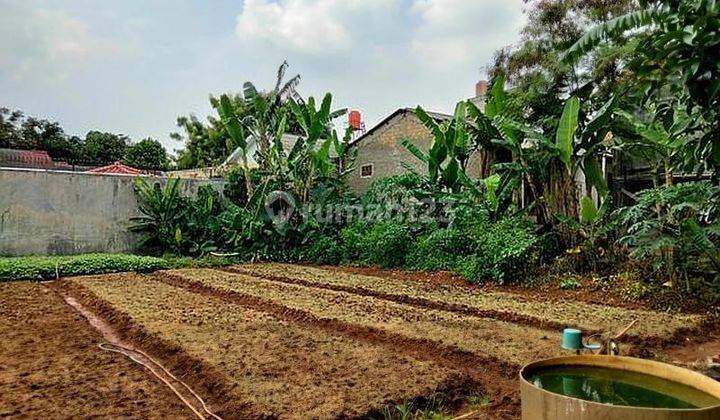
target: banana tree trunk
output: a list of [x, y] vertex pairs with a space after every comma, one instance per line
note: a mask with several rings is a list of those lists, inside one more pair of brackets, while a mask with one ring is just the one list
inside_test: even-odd
[[569, 218], [578, 219], [578, 207], [577, 188], [573, 175], [562, 162], [552, 162], [549, 169], [546, 190], [546, 203], [548, 216], [560, 215]]

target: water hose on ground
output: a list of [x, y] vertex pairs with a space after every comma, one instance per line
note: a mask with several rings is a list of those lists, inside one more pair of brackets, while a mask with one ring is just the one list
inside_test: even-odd
[[146, 368], [155, 376], [159, 379], [178, 396], [185, 405], [192, 410], [197, 417], [202, 420], [206, 420], [206, 416], [201, 413], [165, 378], [161, 375], [151, 366], [138, 358], [132, 353], [138, 353], [144, 357], [157, 367], [161, 369], [164, 373], [175, 381], [179, 383], [189, 392], [195, 397], [200, 404], [207, 415], [217, 420], [223, 419], [209, 410], [204, 400], [184, 382], [180, 380], [162, 365], [140, 349], [132, 349], [116, 344], [102, 343], [97, 346], [103, 350], [118, 353], [123, 355]]

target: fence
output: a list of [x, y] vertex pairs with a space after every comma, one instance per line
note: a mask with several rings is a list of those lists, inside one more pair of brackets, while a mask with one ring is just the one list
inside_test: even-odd
[[[58, 171], [8, 168], [0, 168], [0, 256], [37, 255], [63, 255], [93, 252], [131, 252], [136, 249], [138, 238], [127, 230], [130, 218], [139, 214], [136, 198], [133, 189], [135, 177]], [[199, 186], [209, 184], [220, 190], [224, 184], [224, 180], [200, 180], [189, 179], [181, 181], [183, 195], [195, 195]], [[163, 178], [149, 177], [148, 179], [163, 182]]]

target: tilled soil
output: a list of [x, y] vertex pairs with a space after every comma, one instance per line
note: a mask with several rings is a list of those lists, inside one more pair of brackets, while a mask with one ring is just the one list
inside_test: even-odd
[[[69, 291], [93, 308], [102, 307], [94, 299], [110, 305], [117, 314], [104, 314], [113, 322], [121, 321], [121, 325], [133, 324], [143, 331], [133, 333], [147, 346], [181, 349], [185, 356], [201, 364], [204, 372], [197, 375], [211, 375], [225, 390], [209, 397], [217, 413], [228, 418], [266, 417], [299, 418], [325, 418], [361, 416], [375, 414], [385, 405], [396, 404], [417, 396], [431, 395], [438, 391], [451, 395], [461, 388], [472, 392], [477, 387], [462, 369], [404, 352], [398, 352], [369, 340], [359, 340], [331, 330], [291, 322], [275, 314], [193, 292], [142, 276], [122, 275], [75, 278]], [[227, 401], [219, 400], [223, 397], [243, 406], [227, 407]], [[189, 377], [202, 390], [202, 379]]]
[[506, 320], [520, 324], [555, 330], [568, 326], [578, 327], [588, 332], [617, 331], [634, 319], [641, 321], [629, 332], [628, 338], [641, 338], [654, 342], [663, 337], [671, 336], [702, 325], [703, 317], [699, 315], [671, 314], [662, 312], [606, 306], [582, 302], [545, 300], [507, 292], [493, 292], [469, 288], [459, 288], [454, 285], [399, 279], [389, 281], [385, 278], [297, 265], [269, 263], [236, 266], [228, 270], [274, 280], [334, 290], [346, 291], [419, 306], [469, 313]]
[[477, 317], [449, 311], [415, 307], [381, 299], [344, 292], [302, 286], [209, 269], [160, 271], [153, 276], [178, 285], [184, 285], [200, 291], [205, 288], [231, 293], [225, 297], [231, 301], [249, 296], [274, 303], [282, 313], [288, 308], [306, 313], [311, 317], [327, 320], [337, 320], [345, 324], [381, 330], [415, 340], [428, 340], [440, 345], [457, 349], [477, 355], [479, 362], [492, 359], [513, 365], [517, 368], [533, 360], [561, 355], [562, 351], [557, 344], [560, 339], [559, 331], [551, 332], [498, 320]]
[[61, 296], [41, 284], [25, 282], [0, 283], [0, 418], [129, 418], [193, 418], [192, 412], [161, 382], [124, 356], [100, 350], [97, 345], [103, 341], [102, 337], [90, 327], [86, 320], [65, 303]]
[[[62, 300], [72, 298], [109, 327], [119, 340], [149, 353], [201, 394], [212, 410], [224, 418], [384, 418], [383, 408], [412, 402], [418, 406], [441, 399], [446, 413], [459, 415], [474, 411], [468, 418], [515, 418], [519, 415], [518, 368], [526, 362], [559, 354], [559, 329], [575, 325], [592, 332], [617, 330], [633, 319], [641, 321], [621, 347], [626, 353], [658, 350], [685, 341], [708, 322], [699, 315], [676, 315], [636, 308], [625, 308], [530, 294], [474, 288], [438, 280], [420, 281], [400, 275], [389, 279], [382, 272], [362, 274], [343, 270], [283, 264], [248, 264], [220, 270], [208, 269], [171, 270], [142, 275], [126, 273], [65, 279], [46, 286], [29, 283], [0, 283], [0, 417], [81, 417], [188, 418], [193, 415], [159, 381], [122, 356], [98, 350], [99, 334]], [[480, 409], [472, 401], [491, 401]]]

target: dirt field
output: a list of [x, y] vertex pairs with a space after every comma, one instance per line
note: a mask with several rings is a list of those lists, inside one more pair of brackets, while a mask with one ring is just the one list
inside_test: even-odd
[[83, 418], [94, 417], [117, 418], [132, 416], [138, 418], [188, 418], [192, 414], [161, 382], [146, 374], [143, 369], [129, 360], [101, 350], [96, 345], [102, 341], [100, 334], [90, 328], [84, 318], [71, 309], [58, 294], [37, 283], [18, 282], [14, 283], [0, 283], [0, 418]]
[[559, 354], [560, 328], [576, 325], [590, 331], [616, 331], [634, 318], [641, 321], [623, 345], [623, 351], [653, 356], [702, 326], [703, 318], [698, 315], [680, 315], [502, 292], [475, 290], [447, 284], [363, 275], [346, 271], [280, 264], [239, 265], [225, 270], [197, 269], [163, 271], [145, 275], [121, 274], [64, 279], [48, 285], [21, 283], [0, 284], [0, 335], [0, 366], [0, 416], [37, 417], [127, 416], [189, 418], [193, 416], [162, 383], [123, 356], [103, 352], [96, 347], [103, 338], [62, 299], [69, 296], [107, 323], [122, 340], [148, 352], [205, 398], [212, 410], [224, 418], [326, 418], [398, 416], [403, 407], [426, 407], [450, 418], [472, 412], [468, 418], [516, 418], [520, 411], [516, 375], [522, 363]]

